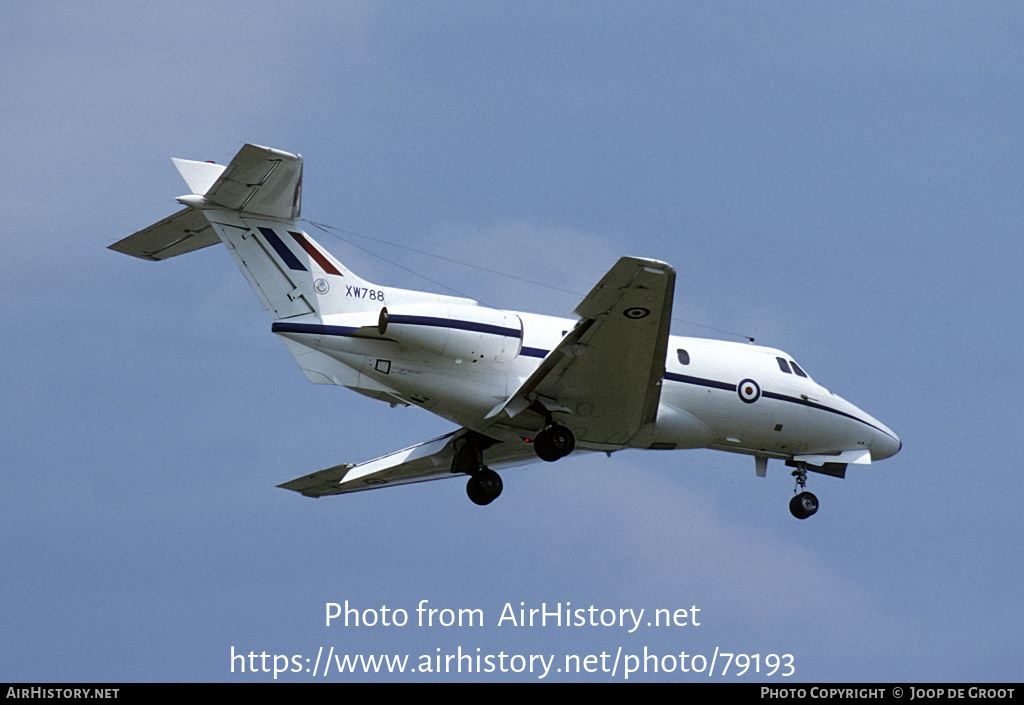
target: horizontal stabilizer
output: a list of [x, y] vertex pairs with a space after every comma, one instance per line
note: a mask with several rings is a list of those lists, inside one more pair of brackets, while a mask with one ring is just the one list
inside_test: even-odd
[[298, 219], [300, 215], [303, 160], [301, 156], [246, 143], [205, 194], [205, 200], [209, 203], [246, 213], [284, 219]]
[[112, 250], [140, 258], [159, 261], [218, 243], [220, 239], [203, 212], [206, 207], [217, 206], [249, 214], [282, 219], [295, 219], [299, 217], [301, 203], [302, 157], [285, 152], [246, 143], [227, 167], [211, 163], [179, 159], [171, 160], [192, 191], [204, 205], [181, 211], [110, 246]]
[[159, 261], [218, 243], [220, 239], [202, 212], [188, 208], [164, 219], [109, 246], [109, 249], [143, 259]]

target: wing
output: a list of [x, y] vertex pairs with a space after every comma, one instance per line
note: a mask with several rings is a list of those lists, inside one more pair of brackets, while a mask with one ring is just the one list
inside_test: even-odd
[[[283, 483], [279, 487], [295, 491], [309, 497], [318, 497], [447, 478], [466, 475], [452, 472], [456, 441], [469, 432], [466, 428], [440, 437], [360, 464], [342, 464]], [[487, 466], [496, 469], [526, 464], [538, 460], [532, 444], [521, 442], [498, 442], [488, 446], [486, 453]]]
[[675, 273], [671, 266], [658, 261], [626, 257], [619, 260], [577, 307], [576, 312], [582, 319], [545, 358], [537, 369], [508, 400], [491, 411], [486, 418], [492, 423], [499, 423], [505, 417], [511, 417], [538, 401], [570, 427], [578, 440], [594, 447], [621, 447], [644, 425], [655, 422], [664, 373], [674, 291]]

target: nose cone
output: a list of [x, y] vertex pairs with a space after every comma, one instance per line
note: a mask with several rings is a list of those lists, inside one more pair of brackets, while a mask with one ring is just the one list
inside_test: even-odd
[[880, 423], [877, 423], [874, 435], [870, 445], [870, 450], [873, 461], [888, 458], [896, 454], [902, 448], [902, 443], [895, 433]]

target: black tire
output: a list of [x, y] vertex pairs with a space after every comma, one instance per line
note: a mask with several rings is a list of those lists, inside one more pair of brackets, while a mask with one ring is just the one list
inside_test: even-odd
[[817, 497], [813, 494], [809, 492], [803, 492], [791, 498], [790, 505], [790, 510], [794, 517], [801, 519], [805, 519], [813, 515], [818, 509], [819, 505]]
[[502, 481], [498, 473], [489, 469], [484, 469], [471, 476], [467, 484], [467, 495], [477, 505], [486, 505], [492, 502], [501, 494], [503, 487]]
[[575, 438], [571, 431], [564, 426], [554, 425], [540, 432], [534, 440], [535, 451], [541, 459], [551, 463], [570, 454], [575, 449]]

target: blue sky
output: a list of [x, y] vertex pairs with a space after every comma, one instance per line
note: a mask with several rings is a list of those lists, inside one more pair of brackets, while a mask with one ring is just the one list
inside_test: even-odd
[[[1021, 7], [1016, 4], [377, 2], [332, 3], [30, 4], [10, 9], [0, 30], [0, 134], [8, 166], [0, 173], [4, 342], [0, 349], [0, 601], [0, 681], [265, 681], [273, 674], [231, 673], [230, 651], [308, 656], [323, 648], [353, 654], [487, 654], [714, 653], [792, 653], [796, 675], [768, 681], [1014, 681], [1020, 677], [1024, 548], [1017, 452], [1024, 442], [1021, 289], [1024, 163]], [[714, 337], [727, 330], [788, 351], [817, 380], [894, 428], [905, 444], [900, 455], [841, 479], [811, 477], [822, 511], [802, 523], [787, 512], [793, 481], [780, 463], [758, 480], [749, 458], [702, 451], [585, 456], [504, 473], [505, 493], [487, 509], [471, 505], [459, 480], [311, 501], [274, 485], [338, 462], [365, 460], [448, 431], [447, 423], [415, 409], [393, 409], [343, 389], [307, 384], [227, 253], [216, 247], [156, 265], [116, 255], [105, 246], [175, 211], [174, 197], [187, 191], [168, 158], [229, 160], [246, 141], [300, 153], [306, 158], [303, 216], [359, 235], [311, 234], [362, 277], [390, 285], [466, 294], [491, 305], [565, 316], [621, 254], [670, 261], [678, 271], [673, 333]], [[701, 627], [659, 629], [498, 627], [502, 607], [521, 603], [616, 609], [701, 608]], [[361, 609], [480, 608], [487, 624], [474, 628], [325, 627], [325, 603], [348, 601]], [[537, 680], [537, 673], [416, 674], [366, 680]], [[506, 278], [401, 248], [437, 253], [511, 275]], [[622, 674], [552, 674], [546, 680], [622, 680]], [[692, 674], [648, 674], [646, 680], [699, 678]]]

